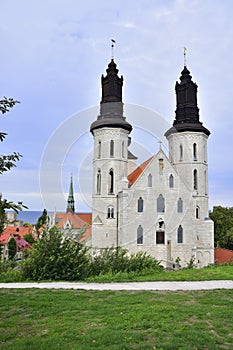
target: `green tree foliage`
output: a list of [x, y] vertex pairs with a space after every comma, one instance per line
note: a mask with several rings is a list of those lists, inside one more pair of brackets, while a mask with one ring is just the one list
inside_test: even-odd
[[232, 249], [233, 245], [233, 207], [227, 208], [220, 206], [215, 206], [210, 214], [210, 218], [214, 221], [214, 234], [215, 246], [217, 246], [228, 249]]
[[[27, 207], [20, 202], [16, 204], [12, 202], [7, 201], [6, 199], [2, 199], [2, 195], [0, 193], [0, 234], [3, 232], [4, 226], [6, 220], [6, 216], [5, 212], [7, 209], [11, 209], [17, 212], [22, 209]], [[7, 155], [0, 155], [0, 174], [2, 174], [7, 171], [16, 166], [16, 162], [22, 157], [21, 154], [20, 154], [16, 152], [11, 153], [13, 154]], [[7, 113], [15, 104], [19, 103], [19, 101], [9, 98], [4, 97], [4, 98], [0, 100], [0, 113], [3, 114]], [[3, 142], [7, 134], [3, 132], [0, 132], [0, 142]]]
[[32, 234], [33, 233], [28, 233], [30, 234], [26, 234], [24, 237], [25, 240], [31, 245], [33, 245], [35, 242], [35, 240]]
[[44, 208], [42, 215], [39, 217], [35, 226], [37, 233], [41, 227], [42, 228], [45, 224], [46, 226], [46, 224], [48, 220], [47, 210], [45, 209]]
[[44, 231], [39, 240], [35, 243], [32, 251], [28, 258], [23, 262], [22, 266], [25, 278], [33, 280], [78, 280], [86, 278], [89, 273], [89, 269], [90, 257], [88, 253], [88, 248], [76, 241], [65, 239], [63, 233], [56, 228], [52, 228], [49, 232]]
[[8, 243], [8, 256], [9, 260], [13, 260], [17, 252], [17, 245], [15, 239], [12, 237], [11, 237]]

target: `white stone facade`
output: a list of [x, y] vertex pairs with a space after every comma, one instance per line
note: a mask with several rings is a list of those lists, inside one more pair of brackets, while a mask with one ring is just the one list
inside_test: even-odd
[[106, 120], [103, 126], [91, 127], [94, 139], [93, 182], [92, 248], [96, 250], [120, 246], [128, 249], [129, 253], [146, 252], [156, 258], [164, 267], [174, 267], [177, 261], [183, 268], [192, 261], [198, 267], [202, 267], [214, 262], [214, 226], [208, 215], [208, 175], [207, 148], [208, 130], [200, 126], [199, 121], [194, 121], [200, 130], [173, 132], [167, 133], [169, 148], [168, 155], [160, 148], [157, 154], [152, 157], [132, 172], [132, 162], [128, 157], [128, 136], [130, 132], [125, 126], [106, 126]]

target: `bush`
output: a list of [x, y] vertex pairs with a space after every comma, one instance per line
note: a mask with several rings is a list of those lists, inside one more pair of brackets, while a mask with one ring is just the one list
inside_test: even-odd
[[23, 273], [26, 279], [37, 280], [80, 280], [86, 278], [89, 273], [90, 259], [87, 248], [83, 245], [76, 241], [64, 239], [64, 234], [55, 228], [50, 230], [49, 232], [44, 232], [39, 240], [35, 243], [29, 256], [22, 264]]
[[116, 274], [120, 272], [128, 272], [126, 273], [135, 272], [138, 274], [146, 273], [150, 272], [161, 271], [161, 267], [159, 265], [157, 260], [143, 252], [137, 252], [139, 253], [129, 255], [127, 250], [120, 247], [116, 248], [106, 248], [102, 250], [94, 256], [91, 266], [91, 272], [92, 276], [95, 276], [109, 274]]

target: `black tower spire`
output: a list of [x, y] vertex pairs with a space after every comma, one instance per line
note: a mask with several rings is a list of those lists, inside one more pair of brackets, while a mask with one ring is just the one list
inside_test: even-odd
[[173, 123], [173, 127], [168, 130], [165, 134], [165, 136], [169, 136], [171, 133], [178, 132], [192, 131], [195, 132], [203, 132], [208, 136], [211, 132], [205, 128], [199, 120], [199, 109], [197, 105], [197, 84], [192, 81], [192, 77], [189, 71], [185, 65], [181, 73], [180, 82], [176, 82], [175, 88], [176, 94], [176, 109], [175, 113], [176, 115], [175, 119]]
[[69, 193], [67, 201], [67, 207], [66, 212], [76, 213], [75, 212], [75, 204], [73, 190], [73, 184], [72, 175], [71, 177], [69, 191]]
[[91, 124], [90, 130], [93, 134], [93, 130], [104, 127], [113, 127], [118, 128], [120, 127], [129, 131], [131, 131], [132, 127], [125, 119], [123, 115], [122, 91], [123, 83], [123, 76], [119, 77], [118, 72], [117, 65], [112, 58], [106, 70], [106, 76], [102, 75], [101, 79], [102, 91], [102, 96], [100, 104], [100, 115], [98, 116], [96, 121]]

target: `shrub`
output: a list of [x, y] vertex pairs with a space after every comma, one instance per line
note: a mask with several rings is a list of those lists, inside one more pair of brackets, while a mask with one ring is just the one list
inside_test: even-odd
[[64, 234], [55, 228], [54, 228], [47, 232], [43, 232], [41, 237], [34, 245], [29, 257], [22, 263], [22, 267], [25, 278], [33, 280], [78, 280], [83, 279], [88, 276], [90, 263], [90, 258], [86, 247], [78, 242], [73, 240], [64, 239]]

